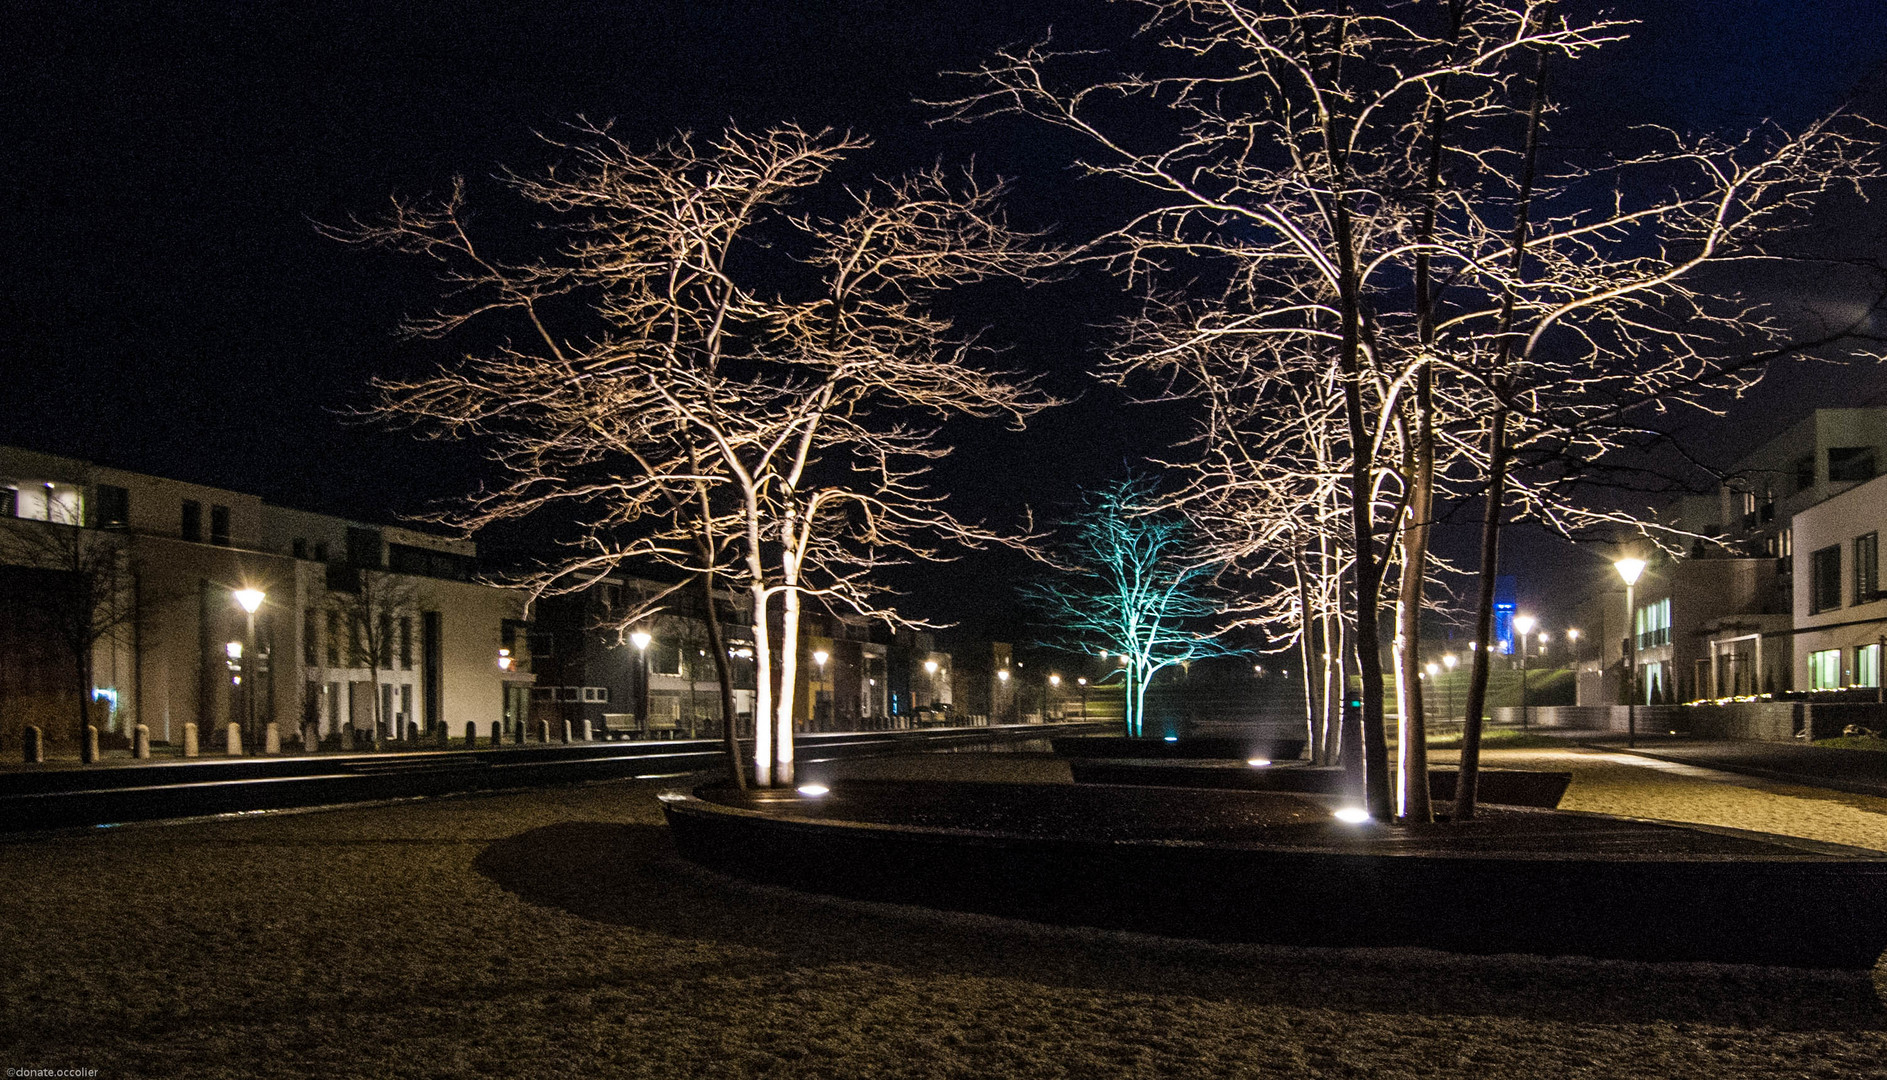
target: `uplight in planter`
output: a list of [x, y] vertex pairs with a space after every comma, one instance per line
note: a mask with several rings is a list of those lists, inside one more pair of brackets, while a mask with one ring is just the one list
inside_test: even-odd
[[1164, 741], [1170, 743], [1178, 742], [1178, 736], [1169, 734], [1169, 735], [1164, 736]]
[[1370, 821], [1371, 817], [1367, 810], [1360, 807], [1345, 807], [1336, 811], [1334, 815], [1337, 819], [1349, 824], [1360, 824]]
[[1272, 763], [1270, 759], [1261, 757], [1255, 757], [1248, 760], [1247, 764], [1252, 767], [1259, 768], [1270, 766]]
[[815, 783], [809, 783], [799, 786], [796, 790], [800, 795], [808, 797], [819, 797], [828, 794], [830, 789], [826, 785]]

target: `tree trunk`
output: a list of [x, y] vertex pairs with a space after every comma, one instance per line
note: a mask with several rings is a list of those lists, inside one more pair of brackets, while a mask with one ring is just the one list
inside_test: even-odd
[[797, 655], [800, 625], [800, 599], [796, 586], [785, 589], [780, 663], [780, 690], [776, 704], [777, 722], [774, 743], [774, 772], [773, 783], [777, 786], [789, 786], [794, 783], [795, 772], [793, 732], [797, 676]]
[[1321, 763], [1323, 756], [1323, 748], [1320, 743], [1319, 718], [1321, 713], [1318, 690], [1313, 675], [1314, 632], [1316, 627], [1312, 613], [1303, 549], [1297, 546], [1293, 562], [1297, 590], [1300, 616], [1299, 650], [1301, 666], [1301, 680], [1304, 687], [1307, 729], [1307, 744], [1312, 762]]
[[751, 588], [753, 603], [751, 626], [754, 642], [756, 679], [754, 764], [754, 782], [757, 787], [771, 787], [775, 784], [773, 764], [773, 681], [771, 643], [767, 625], [767, 591], [756, 573]]
[[91, 725], [91, 687], [93, 676], [90, 646], [85, 646], [78, 649], [76, 671], [79, 683], [77, 736], [81, 763], [93, 764], [95, 760], [91, 750], [91, 741], [88, 737], [88, 729]]
[[1467, 696], [1453, 822], [1472, 820], [1476, 805], [1482, 722], [1491, 658], [1494, 651], [1492, 616], [1496, 578], [1498, 573], [1498, 547], [1503, 500], [1506, 453], [1505, 432], [1506, 410], [1498, 405], [1491, 421], [1488, 436], [1489, 474], [1481, 542], [1480, 585], [1476, 609], [1476, 641]]
[[710, 647], [715, 658], [723, 723], [723, 740], [733, 781], [739, 790], [747, 790], [746, 765], [742, 758], [737, 734], [732, 682], [732, 667], [727, 645], [719, 619], [714, 590], [714, 576], [711, 569], [701, 574], [701, 579]]
[[1429, 369], [1426, 365], [1418, 376], [1416, 403], [1418, 414], [1412, 475], [1413, 485], [1407, 510], [1408, 520], [1402, 532], [1402, 567], [1398, 593], [1395, 662], [1398, 681], [1400, 810], [1407, 821], [1425, 823], [1434, 820], [1429, 792], [1424, 705], [1421, 676], [1420, 625], [1432, 508], [1433, 442], [1429, 395]]

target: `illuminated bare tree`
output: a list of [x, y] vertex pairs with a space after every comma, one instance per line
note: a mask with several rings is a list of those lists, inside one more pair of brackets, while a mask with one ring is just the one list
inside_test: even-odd
[[1221, 642], [1226, 604], [1214, 580], [1220, 566], [1200, 560], [1190, 546], [1190, 526], [1184, 517], [1160, 507], [1156, 483], [1132, 478], [1100, 488], [1071, 522], [1072, 534], [1059, 556], [1062, 574], [1024, 588], [1024, 594], [1042, 614], [1063, 647], [1086, 654], [1102, 652], [1123, 658], [1126, 683], [1126, 732], [1133, 737], [1145, 736], [1145, 694], [1158, 672], [1203, 659], [1241, 653]]
[[[433, 208], [398, 202], [389, 220], [345, 231], [347, 240], [384, 243], [439, 258], [459, 299], [455, 310], [412, 323], [414, 333], [444, 335], [478, 316], [518, 316], [529, 336], [420, 380], [382, 383], [381, 414], [416, 421], [436, 436], [486, 438], [504, 480], [448, 520], [468, 530], [556, 506], [582, 515], [584, 530], [566, 557], [527, 582], [538, 594], [582, 588], [615, 568], [653, 560], [685, 571], [711, 599], [722, 580], [747, 593], [756, 672], [755, 781], [783, 785], [793, 780], [792, 720], [800, 613], [808, 599], [898, 623], [873, 574], [903, 560], [944, 558], [949, 546], [1011, 540], [951, 515], [923, 483], [929, 463], [949, 452], [938, 425], [959, 416], [1019, 424], [1051, 401], [1026, 380], [987, 367], [974, 343], [932, 307], [942, 292], [997, 275], [1025, 275], [1050, 260], [1002, 217], [1000, 187], [938, 170], [842, 189], [843, 209], [829, 216], [795, 208], [865, 141], [786, 125], [752, 135], [734, 127], [705, 144], [683, 135], [645, 153], [590, 125], [560, 147], [570, 160], [535, 177], [507, 176], [513, 190], [541, 211], [559, 249], [515, 265], [487, 257], [464, 225], [462, 188]], [[661, 595], [619, 619], [622, 629], [651, 614]], [[726, 686], [726, 642], [715, 647]]]
[[[1333, 510], [1341, 514], [1351, 647], [1361, 679], [1368, 811], [1427, 817], [1419, 755], [1403, 760], [1400, 805], [1392, 803], [1385, 751], [1380, 609], [1389, 598], [1400, 604], [1395, 656], [1404, 677], [1403, 747], [1422, 745], [1414, 633], [1431, 561], [1425, 543], [1438, 496], [1485, 491], [1492, 521], [1519, 512], [1563, 528], [1616, 517], [1570, 500], [1560, 480], [1615, 450], [1646, 408], [1669, 408], [1742, 386], [1753, 373], [1730, 346], [1776, 328], [1735, 297], [1705, 288], [1699, 272], [1715, 263], [1765, 257], [1762, 239], [1792, 222], [1818, 192], [1874, 176], [1873, 141], [1856, 123], [1826, 121], [1796, 135], [1765, 128], [1737, 140], [1642, 131], [1619, 161], [1538, 163], [1547, 64], [1574, 61], [1626, 34], [1625, 22], [1565, 17], [1550, 0], [1337, 4], [1290, 0], [1132, 0], [1146, 12], [1126, 76], [1109, 53], [1057, 53], [1049, 43], [1003, 51], [971, 75], [975, 88], [946, 105], [957, 118], [1017, 114], [1057, 126], [1087, 141], [1086, 173], [1127, 186], [1141, 209], [1083, 252], [1138, 285], [1186, 275], [1193, 302], [1155, 304], [1111, 356], [1113, 376], [1159, 375], [1163, 394], [1243, 401], [1243, 414], [1207, 426], [1204, 448], [1233, 427], [1274, 423], [1280, 400], [1329, 402], [1338, 433]], [[1297, 463], [1238, 453], [1232, 471], [1208, 467], [1187, 497], [1198, 501], [1233, 475], [1267, 476], [1266, 492], [1289, 491]], [[1302, 545], [1302, 531], [1277, 527], [1252, 532], [1250, 558], [1261, 567], [1282, 565], [1272, 545]], [[1517, 468], [1549, 457], [1572, 472]], [[1483, 565], [1491, 576], [1496, 526]]]

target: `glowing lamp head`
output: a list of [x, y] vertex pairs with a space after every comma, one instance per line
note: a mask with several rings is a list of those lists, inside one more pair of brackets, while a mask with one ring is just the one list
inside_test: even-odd
[[226, 643], [225, 648], [226, 656], [231, 660], [240, 660], [243, 654], [243, 644], [239, 641], [231, 641]]
[[1426, 664], [1425, 669], [1428, 675], [1433, 676], [1437, 675], [1440, 670], [1439, 664], [1432, 662]]
[[266, 594], [262, 591], [252, 588], [246, 588], [234, 591], [233, 596], [236, 601], [246, 613], [253, 614], [257, 611], [263, 602]]
[[1006, 683], [1011, 678], [1011, 673], [1007, 669], [996, 672], [999, 681]]
[[646, 650], [652, 641], [652, 637], [648, 632], [639, 630], [630, 633], [630, 640], [635, 647], [639, 650]]
[[1643, 572], [1647, 565], [1644, 560], [1635, 558], [1626, 558], [1615, 561], [1613, 565], [1620, 576], [1628, 586], [1634, 585]]
[[1360, 807], [1343, 807], [1334, 813], [1335, 818], [1347, 824], [1360, 824], [1370, 821], [1371, 817], [1367, 810]]
[[935, 674], [938, 670], [939, 664], [934, 660], [926, 660], [923, 665], [925, 671], [930, 674]]
[[1518, 615], [1513, 620], [1513, 626], [1516, 631], [1523, 636], [1529, 635], [1537, 624], [1535, 618], [1529, 615]]
[[1576, 643], [1580, 637], [1581, 631], [1576, 628], [1569, 628], [1566, 633], [1569, 641]]
[[1445, 667], [1451, 671], [1458, 665], [1458, 659], [1454, 654], [1450, 653], [1443, 656], [1443, 663]]
[[1048, 680], [1051, 686], [1059, 687], [1061, 683], [1061, 677], [1057, 674], [1051, 674]]
[[823, 668], [829, 659], [829, 652], [823, 650], [815, 650], [813, 654], [813, 659], [817, 665]]
[[817, 783], [808, 783], [799, 786], [796, 790], [800, 795], [811, 798], [821, 797], [828, 794], [830, 789], [825, 785]]
[[1084, 687], [1088, 685], [1088, 681], [1086, 677], [1078, 677], [1077, 680], [1078, 685]]

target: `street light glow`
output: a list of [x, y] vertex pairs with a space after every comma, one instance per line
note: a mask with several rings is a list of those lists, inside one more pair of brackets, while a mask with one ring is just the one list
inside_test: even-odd
[[925, 671], [930, 674], [935, 674], [938, 669], [938, 663], [934, 660], [926, 660], [923, 665]]
[[997, 676], [1000, 681], [1005, 682], [1009, 681], [1011, 674], [1007, 669], [997, 671]]
[[1458, 659], [1454, 654], [1450, 653], [1443, 656], [1443, 663], [1448, 670], [1452, 671], [1458, 665]]
[[1626, 558], [1615, 561], [1613, 565], [1620, 576], [1628, 586], [1634, 585], [1646, 567], [1645, 561], [1637, 558]]
[[829, 658], [829, 653], [822, 649], [820, 650], [815, 650], [813, 654], [813, 658], [816, 664], [822, 668], [827, 662]]
[[1532, 615], [1516, 615], [1513, 621], [1514, 629], [1524, 637], [1530, 634], [1537, 624], [1536, 620]]
[[246, 613], [253, 614], [258, 610], [267, 595], [261, 590], [250, 588], [245, 588], [234, 591], [233, 597]]
[[638, 630], [631, 633], [630, 638], [633, 645], [639, 650], [646, 650], [652, 641], [651, 635], [647, 631]]

